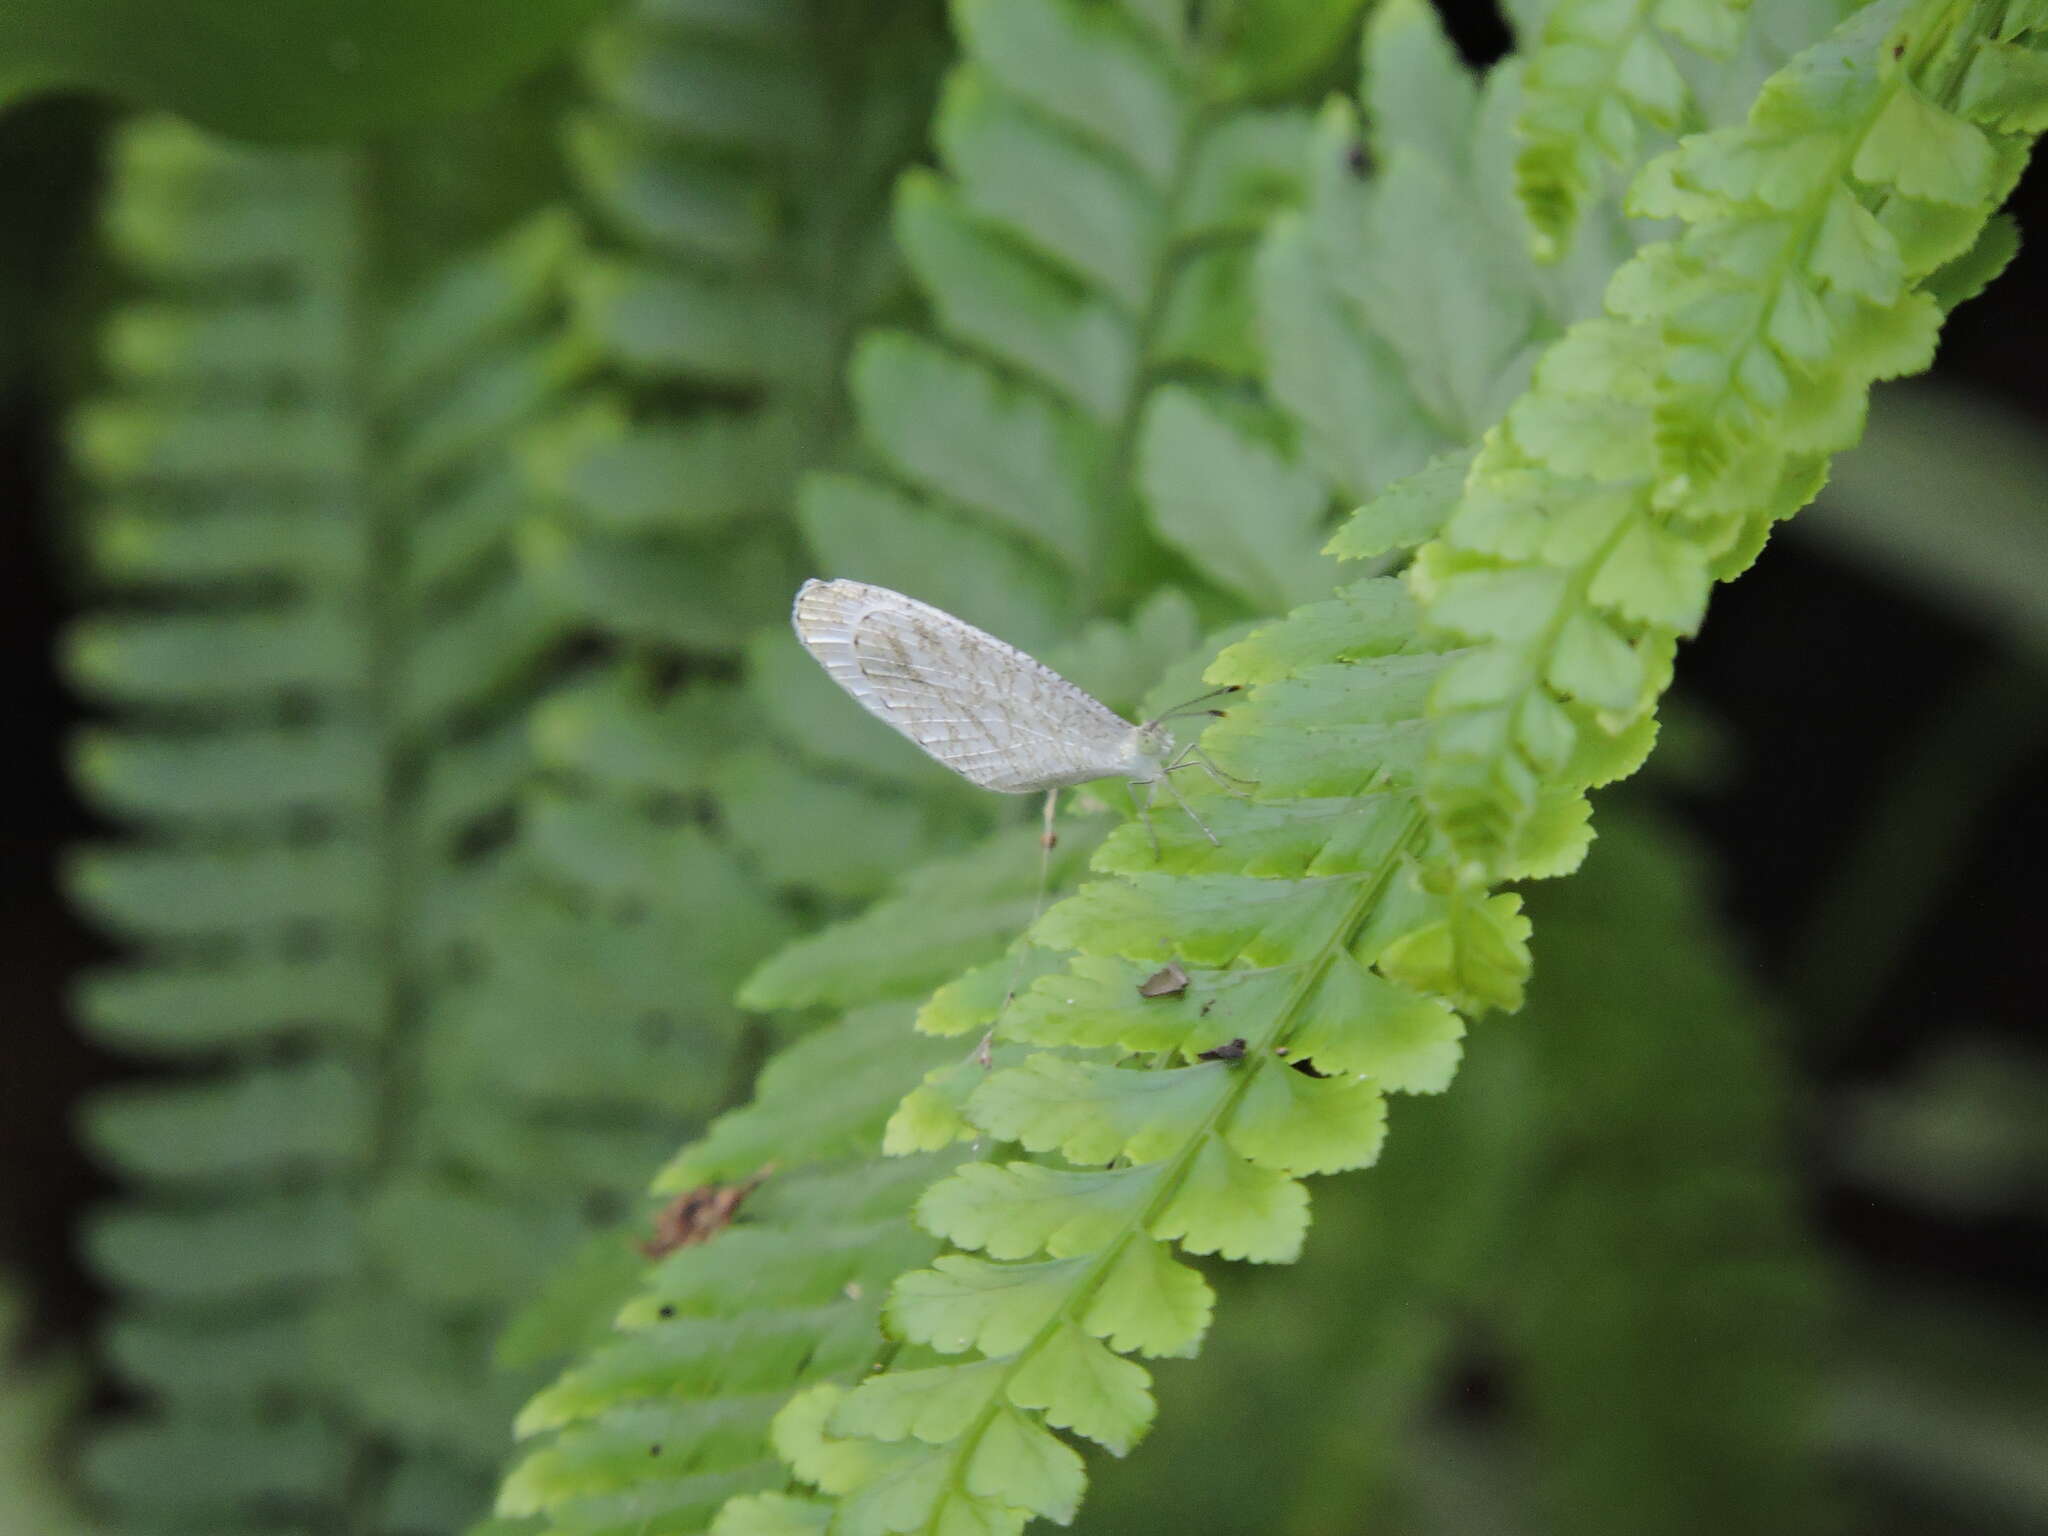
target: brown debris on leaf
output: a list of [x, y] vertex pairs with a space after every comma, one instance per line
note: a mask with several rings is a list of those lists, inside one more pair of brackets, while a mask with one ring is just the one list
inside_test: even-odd
[[641, 1251], [650, 1259], [657, 1259], [682, 1248], [709, 1241], [731, 1224], [746, 1197], [774, 1171], [771, 1163], [745, 1181], [727, 1185], [702, 1185], [676, 1196], [655, 1215], [653, 1235], [640, 1244]]
[[1141, 996], [1149, 999], [1154, 998], [1177, 996], [1185, 992], [1189, 984], [1189, 977], [1186, 971], [1177, 961], [1169, 960], [1167, 964], [1139, 983], [1137, 990]]

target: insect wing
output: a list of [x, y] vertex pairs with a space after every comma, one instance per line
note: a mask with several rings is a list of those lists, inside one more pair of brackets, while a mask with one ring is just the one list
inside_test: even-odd
[[861, 704], [945, 765], [983, 788], [1009, 792], [1028, 792], [1125, 773], [1130, 769], [1130, 744], [1134, 727], [1067, 680], [1019, 650], [947, 613], [888, 589], [850, 581], [810, 581], [798, 593], [792, 618], [798, 637], [834, 679]]

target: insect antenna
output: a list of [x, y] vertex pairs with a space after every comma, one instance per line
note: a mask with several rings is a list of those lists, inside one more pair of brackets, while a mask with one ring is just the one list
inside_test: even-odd
[[1242, 685], [1225, 685], [1198, 696], [1145, 722], [1147, 728], [1173, 719], [1201, 715], [1220, 717], [1224, 715], [1225, 710], [1197, 708], [1210, 700], [1241, 691]]

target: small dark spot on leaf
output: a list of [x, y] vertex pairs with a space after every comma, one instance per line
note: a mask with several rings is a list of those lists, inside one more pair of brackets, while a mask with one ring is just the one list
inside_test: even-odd
[[648, 1453], [651, 1456], [660, 1456], [662, 1449], [660, 1442], [650, 1445]]
[[1313, 1078], [1327, 1078], [1330, 1074], [1317, 1069], [1310, 1057], [1290, 1063], [1291, 1067], [1296, 1071]]
[[1372, 167], [1371, 156], [1362, 141], [1354, 141], [1348, 148], [1346, 154], [1346, 165], [1352, 176], [1363, 179], [1368, 175]]
[[665, 1304], [658, 1308], [658, 1316], [664, 1319], [668, 1319], [673, 1318], [676, 1314], [676, 1310], [674, 1306], [669, 1304]]
[[1246, 1053], [1247, 1043], [1244, 1038], [1239, 1037], [1213, 1048], [1200, 1052], [1197, 1059], [1213, 1061], [1234, 1061], [1242, 1059]]

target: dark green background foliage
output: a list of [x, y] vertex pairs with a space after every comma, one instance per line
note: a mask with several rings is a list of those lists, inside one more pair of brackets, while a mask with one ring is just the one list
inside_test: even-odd
[[[0, 7], [0, 476], [15, 495], [16, 825], [6, 972], [17, 1007], [0, 1231], [0, 1531], [151, 1536], [1011, 1532], [1036, 1515], [1113, 1533], [2048, 1532], [2048, 1178], [2038, 902], [2048, 576], [2039, 263], [2015, 244], [2044, 195], [2021, 171], [2048, 109], [2048, 8], [2023, 0], [1513, 0], [1502, 8], [1389, 0], [425, 0], [409, 5], [38, 2]], [[1029, 806], [972, 790], [858, 712], [795, 645], [786, 605], [810, 573], [886, 583], [999, 632], [1132, 716], [1241, 682], [1205, 745], [1252, 793], [1184, 779], [1220, 846], [1173, 812], [1135, 826], [1116, 791], [1069, 793], [1049, 856]], [[733, 1227], [667, 1254], [650, 1242], [670, 1201], [753, 1183]], [[1136, 983], [1171, 959], [1188, 989], [1141, 999]]]
[[474, 107], [556, 51], [603, 10], [602, 0], [535, 0], [509, 11], [483, 0], [289, 0], [256, 8], [228, 0], [176, 0], [167, 4], [119, 0], [13, 0], [0, 18], [0, 103], [53, 87], [89, 87], [174, 110], [215, 129], [265, 139], [310, 139], [436, 117], [453, 107]]

